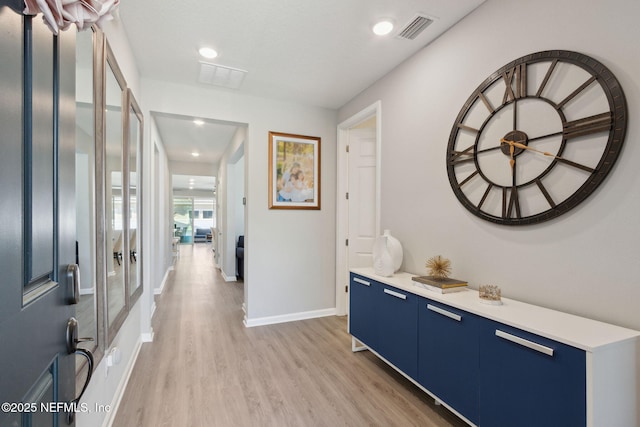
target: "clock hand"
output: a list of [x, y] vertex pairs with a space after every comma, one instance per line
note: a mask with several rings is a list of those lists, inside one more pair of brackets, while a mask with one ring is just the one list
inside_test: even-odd
[[595, 169], [589, 167], [566, 159], [548, 152], [541, 151], [515, 141], [510, 141], [503, 138], [499, 141], [510, 145], [510, 147], [515, 147], [531, 151], [550, 157], [552, 157], [558, 161], [585, 171], [591, 173], [595, 172]]
[[[558, 132], [557, 132], [533, 138], [529, 138], [528, 141], [530, 143], [534, 141], [535, 141], [551, 137], [556, 136], [562, 135], [563, 133], [564, 132], [560, 131]], [[526, 142], [524, 141], [516, 141], [519, 142]]]
[[526, 142], [530, 143], [536, 141], [556, 136], [563, 135], [563, 131], [558, 131], [560, 132], [556, 132], [536, 137], [521, 140], [513, 141], [511, 142], [516, 142], [521, 143]]
[[504, 143], [509, 144], [510, 148], [510, 152], [513, 152], [514, 148], [515, 147], [523, 149], [528, 150], [558, 159], [562, 159], [562, 158], [551, 153], [539, 150], [533, 148], [523, 144], [517, 141], [510, 141], [503, 138], [500, 143]]
[[500, 145], [476, 151], [476, 154], [479, 154], [487, 152], [496, 150], [501, 148], [501, 145]]
[[513, 170], [515, 165], [514, 154], [515, 148], [513, 144], [510, 144], [509, 150], [510, 156], [510, 165]]

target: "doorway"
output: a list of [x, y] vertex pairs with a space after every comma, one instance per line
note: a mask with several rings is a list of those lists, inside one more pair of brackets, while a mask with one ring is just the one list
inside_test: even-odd
[[226, 178], [224, 195], [226, 208], [224, 212], [224, 232], [221, 241], [223, 255], [219, 265], [223, 278], [228, 282], [239, 280], [244, 280], [244, 250], [245, 228], [245, 167], [244, 144], [243, 142], [229, 157], [226, 169]]
[[215, 227], [215, 202], [213, 191], [209, 197], [174, 197], [173, 201], [174, 223], [174, 237], [181, 239], [179, 244], [206, 243], [211, 243], [213, 230]]
[[372, 249], [374, 238], [380, 234], [380, 182], [381, 140], [381, 102], [378, 101], [338, 125], [338, 176], [336, 272], [336, 311], [338, 315], [348, 314], [349, 272], [350, 268], [372, 266]]

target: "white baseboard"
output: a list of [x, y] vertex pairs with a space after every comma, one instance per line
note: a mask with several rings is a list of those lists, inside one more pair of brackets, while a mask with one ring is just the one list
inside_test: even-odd
[[150, 315], [150, 319], [153, 319], [154, 314], [156, 309], [156, 305], [155, 301], [154, 301], [151, 306], [150, 310], [151, 314]]
[[125, 372], [116, 390], [111, 406], [111, 410], [109, 411], [103, 423], [103, 427], [112, 427], [120, 404], [130, 378], [142, 345], [142, 340], [140, 337], [136, 343], [134, 350], [133, 355], [130, 359]]
[[165, 273], [165, 274], [159, 288], [154, 288], [154, 294], [157, 295], [161, 295], [168, 278], [169, 273], [174, 270], [174, 266], [170, 266]]
[[90, 295], [94, 294], [94, 288], [80, 288], [79, 291], [80, 295]]
[[247, 319], [246, 313], [243, 322], [246, 328], [251, 327], [282, 323], [309, 319], [336, 315], [336, 308], [329, 308], [331, 309], [326, 309], [303, 312], [274, 316], [251, 319]]
[[225, 282], [236, 282], [237, 280], [236, 276], [227, 276], [224, 271], [225, 270], [221, 270], [221, 274]]
[[143, 333], [141, 335], [141, 342], [144, 343], [153, 342], [154, 334], [152, 327], [150, 331], [151, 332]]

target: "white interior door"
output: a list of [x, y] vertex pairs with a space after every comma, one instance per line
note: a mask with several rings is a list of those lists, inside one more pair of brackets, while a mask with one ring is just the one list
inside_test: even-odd
[[[376, 179], [377, 181], [377, 155], [376, 128], [363, 128], [361, 129], [350, 129], [349, 134], [348, 177], [348, 197], [347, 201], [348, 217], [347, 233], [348, 237], [347, 258], [347, 277], [349, 268], [368, 267], [373, 266], [372, 253], [372, 248], [378, 232]], [[346, 306], [348, 313], [348, 292]]]
[[348, 159], [349, 165], [349, 189], [348, 208], [349, 214], [348, 237], [349, 241], [348, 250], [348, 268], [372, 266], [372, 249], [377, 232], [376, 205], [376, 133], [375, 128], [367, 128], [350, 130]]
[[337, 200], [336, 249], [336, 312], [340, 315], [348, 314], [349, 298], [349, 269], [359, 267], [372, 266], [372, 250], [374, 239], [380, 232], [380, 192], [381, 102], [377, 101], [338, 125], [338, 180], [337, 184], [338, 196]]

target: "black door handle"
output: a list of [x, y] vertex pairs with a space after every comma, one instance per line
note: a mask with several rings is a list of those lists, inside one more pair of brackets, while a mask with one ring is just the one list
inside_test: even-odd
[[75, 419], [75, 412], [73, 409], [77, 408], [80, 400], [87, 388], [91, 379], [94, 366], [94, 360], [92, 352], [87, 349], [78, 349], [77, 344], [82, 342], [93, 341], [93, 338], [78, 338], [78, 321], [73, 317], [69, 319], [67, 324], [66, 337], [66, 342], [68, 354], [79, 354], [87, 359], [87, 376], [84, 384], [78, 397], [70, 402], [72, 410], [67, 413], [67, 420], [68, 424], [72, 424]]

